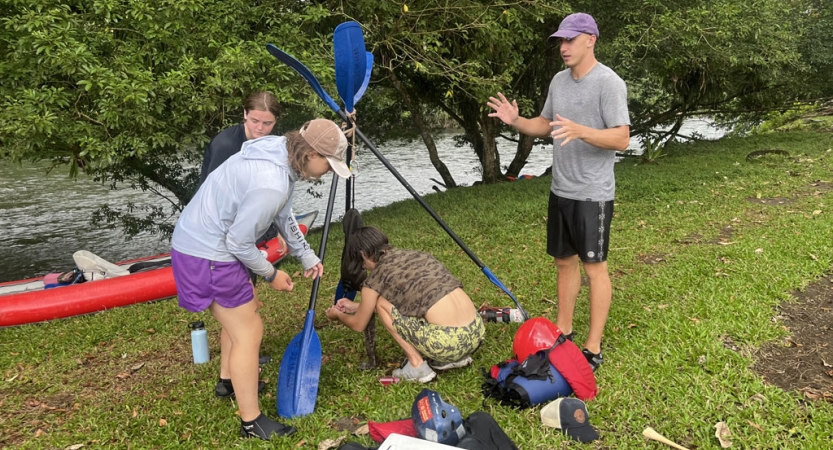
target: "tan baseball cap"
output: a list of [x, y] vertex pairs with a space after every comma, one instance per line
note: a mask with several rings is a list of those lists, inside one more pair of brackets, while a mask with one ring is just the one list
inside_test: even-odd
[[332, 121], [325, 119], [314, 119], [301, 128], [300, 133], [306, 142], [321, 155], [327, 159], [334, 172], [341, 178], [348, 178], [351, 174], [350, 169], [345, 160], [345, 156], [348, 142], [346, 137], [338, 126]]

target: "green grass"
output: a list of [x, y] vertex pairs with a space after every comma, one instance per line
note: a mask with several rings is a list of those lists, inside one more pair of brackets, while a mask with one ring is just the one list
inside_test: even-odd
[[[787, 335], [775, 318], [777, 305], [833, 267], [833, 139], [830, 134], [794, 132], [668, 147], [666, 156], [649, 165], [628, 158], [617, 165], [617, 193], [609, 262], [615, 293], [604, 340], [605, 363], [597, 374], [600, 395], [588, 405], [592, 422], [603, 438], [582, 448], [660, 448], [640, 435], [650, 425], [672, 440], [693, 448], [719, 448], [713, 425], [724, 420], [733, 433], [734, 448], [830, 448], [833, 407], [769, 385], [750, 369], [756, 348]], [[332, 303], [343, 241], [340, 225], [332, 227], [315, 321], [324, 353], [316, 410], [309, 416], [289, 421], [299, 429], [296, 435], [270, 444], [237, 438], [236, 404], [213, 397], [219, 362], [218, 324], [208, 313], [191, 314], [169, 300], [122, 308], [93, 315], [0, 330], [0, 445], [22, 449], [65, 448], [83, 443], [86, 448], [317, 448], [320, 441], [345, 435], [331, 426], [339, 418], [354, 416], [379, 422], [408, 418], [413, 398], [423, 386], [410, 383], [382, 387], [377, 378], [389, 374], [390, 367], [365, 373], [355, 369], [363, 360], [362, 336], [326, 320], [324, 310]], [[547, 178], [467, 188], [426, 196], [426, 200], [534, 316], [555, 317], [555, 267], [544, 251], [547, 191], [551, 180]], [[481, 369], [510, 357], [515, 324], [488, 324], [486, 342], [476, 354], [474, 366], [441, 374], [430, 386], [466, 415], [479, 410], [492, 414], [521, 449], [578, 448], [582, 446], [541, 425], [537, 408], [518, 411], [484, 400], [480, 392]], [[364, 223], [382, 228], [396, 246], [432, 252], [462, 279], [475, 302], [507, 306], [512, 304], [415, 201], [406, 201], [363, 213]], [[264, 351], [278, 360], [292, 337], [301, 331], [312, 285], [293, 260], [284, 265], [296, 282], [294, 293], [278, 293], [260, 285], [265, 325]], [[192, 365], [188, 321], [203, 319], [209, 328], [212, 359], [207, 365]], [[583, 287], [574, 320], [578, 342], [584, 340], [588, 322], [587, 291]], [[279, 363], [264, 366], [273, 392], [261, 397], [261, 409], [276, 418], [274, 389]], [[380, 328], [379, 353], [385, 362], [400, 361], [401, 353]], [[787, 149], [789, 157], [774, 155], [746, 161], [746, 154], [761, 149]], [[777, 198], [789, 201], [775, 207], [751, 200]], [[369, 436], [348, 438], [370, 446]], [[730, 340], [741, 350], [735, 352], [723, 344]], [[308, 240], [316, 246], [321, 235], [313, 233]]]

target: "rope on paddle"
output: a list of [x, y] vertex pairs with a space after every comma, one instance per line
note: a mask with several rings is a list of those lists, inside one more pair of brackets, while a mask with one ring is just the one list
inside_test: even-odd
[[352, 112], [346, 113], [347, 119], [348, 117], [348, 122], [342, 122], [341, 127], [342, 131], [347, 138], [350, 142], [350, 145], [353, 149], [349, 166], [352, 167], [356, 161], [356, 157], [357, 139], [356, 133], [354, 133], [357, 113], [356, 108]]
[[341, 127], [342, 131], [347, 138], [349, 143], [348, 150], [350, 154], [350, 160], [348, 164], [351, 173], [351, 177], [347, 182], [347, 195], [349, 198], [347, 210], [355, 205], [355, 190], [354, 186], [358, 171], [357, 152], [357, 133], [355, 133], [356, 125], [356, 118], [357, 112], [355, 108], [352, 112], [345, 114], [347, 121], [341, 123]]

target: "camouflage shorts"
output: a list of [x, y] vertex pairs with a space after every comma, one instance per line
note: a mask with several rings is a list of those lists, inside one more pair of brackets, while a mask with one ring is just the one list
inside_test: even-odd
[[424, 357], [432, 359], [440, 363], [446, 363], [456, 361], [470, 354], [478, 348], [485, 336], [485, 326], [479, 314], [470, 324], [460, 327], [441, 326], [428, 323], [425, 319], [401, 315], [395, 307], [391, 310], [394, 327], [399, 335], [417, 349]]

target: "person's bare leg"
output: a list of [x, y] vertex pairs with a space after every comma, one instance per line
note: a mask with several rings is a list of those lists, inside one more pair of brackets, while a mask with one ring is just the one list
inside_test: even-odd
[[391, 313], [392, 304], [384, 298], [380, 297], [377, 299], [376, 312], [385, 327], [397, 343], [404, 351], [412, 367], [418, 367], [422, 365], [424, 361], [423, 357], [416, 348], [400, 336], [393, 325], [393, 321]]
[[584, 270], [588, 277], [590, 286], [589, 291], [590, 314], [589, 331], [584, 347], [594, 353], [598, 354], [601, 350], [601, 342], [604, 330], [612, 300], [612, 288], [608, 270], [607, 262], [599, 262], [597, 263], [584, 263]]
[[573, 330], [573, 318], [576, 301], [580, 289], [581, 277], [581, 270], [579, 264], [579, 260], [577, 255], [564, 258], [555, 258], [555, 262], [557, 267], [557, 292], [558, 308], [556, 326], [565, 334], [570, 334]]
[[231, 352], [231, 340], [227, 332], [224, 327], [221, 328], [220, 337], [221, 352], [220, 357], [221, 364], [220, 371], [220, 379], [230, 379], [229, 359]]
[[260, 415], [258, 400], [258, 355], [263, 333], [263, 324], [259, 312], [259, 304], [255, 298], [254, 300], [235, 308], [225, 308], [214, 302], [209, 308], [214, 317], [218, 320], [228, 335], [231, 345], [228, 357], [229, 365], [229, 372], [237, 399], [241, 420], [246, 421], [252, 421]]

